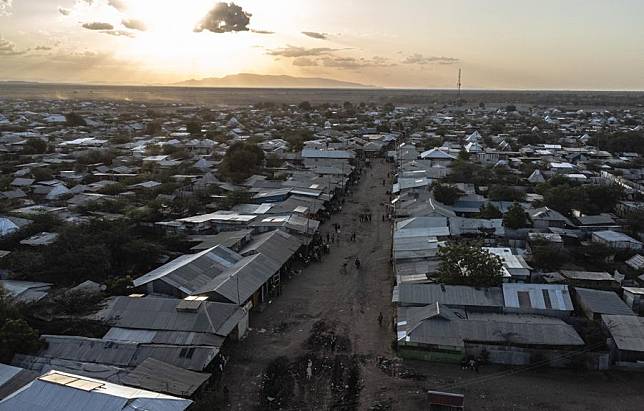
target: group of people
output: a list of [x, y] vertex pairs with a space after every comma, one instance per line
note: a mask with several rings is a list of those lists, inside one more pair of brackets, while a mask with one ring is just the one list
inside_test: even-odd
[[359, 219], [361, 223], [368, 222], [370, 223], [372, 218], [372, 214], [370, 213], [363, 213], [365, 214], [360, 214]]

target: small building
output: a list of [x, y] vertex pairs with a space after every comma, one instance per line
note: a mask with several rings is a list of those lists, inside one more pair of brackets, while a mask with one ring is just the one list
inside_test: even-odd
[[624, 301], [631, 310], [638, 315], [644, 314], [644, 288], [630, 287], [623, 287], [623, 295], [622, 297]]
[[644, 362], [644, 317], [629, 315], [603, 315], [601, 318], [603, 327], [611, 337], [609, 344], [611, 352], [612, 358], [617, 364], [621, 363]]
[[623, 233], [610, 230], [600, 231], [592, 233], [592, 241], [616, 249], [625, 249], [642, 250], [642, 242], [639, 241]]
[[603, 314], [612, 315], [635, 315], [626, 303], [614, 292], [610, 291], [580, 288], [575, 288], [574, 296], [577, 304], [581, 312], [590, 320], [599, 320]]
[[[608, 290], [618, 290], [620, 286], [613, 276], [606, 272], [575, 271], [569, 270], [561, 270], [559, 278], [564, 282], [570, 285], [577, 287]], [[543, 275], [547, 282], [561, 282], [556, 280], [557, 273], [552, 273], [552, 275]]]
[[527, 313], [561, 317], [566, 317], [571, 315], [574, 311], [574, 309], [569, 290], [567, 285], [549, 284], [520, 284], [516, 283], [510, 284], [503, 284], [503, 294], [505, 307], [504, 312]]

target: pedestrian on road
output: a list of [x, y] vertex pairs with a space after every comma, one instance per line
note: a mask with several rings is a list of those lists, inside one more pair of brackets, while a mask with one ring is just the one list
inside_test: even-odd
[[327, 232], [326, 235], [326, 242], [329, 243], [330, 234]]
[[358, 258], [356, 258], [355, 263], [356, 268], [359, 270], [361, 265], [360, 259]]
[[347, 266], [349, 264], [345, 261], [342, 266], [342, 268], [341, 273], [346, 275], [347, 273]]
[[378, 323], [381, 328], [383, 320], [383, 315], [381, 311], [378, 316]]

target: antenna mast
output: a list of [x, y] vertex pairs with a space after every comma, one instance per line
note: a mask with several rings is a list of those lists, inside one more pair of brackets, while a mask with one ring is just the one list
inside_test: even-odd
[[461, 95], [461, 91], [462, 83], [461, 81], [462, 71], [459, 67], [458, 80], [457, 84], [458, 90], [458, 98], [460, 101]]

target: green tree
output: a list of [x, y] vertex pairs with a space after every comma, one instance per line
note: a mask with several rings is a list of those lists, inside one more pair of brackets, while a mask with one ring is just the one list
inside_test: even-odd
[[531, 265], [536, 269], [547, 272], [555, 271], [561, 269], [563, 265], [569, 262], [570, 258], [568, 254], [564, 250], [553, 245], [544, 240], [533, 241], [530, 247], [531, 251]]
[[528, 227], [529, 223], [528, 217], [526, 213], [522, 207], [518, 203], [514, 203], [509, 209], [505, 215], [503, 219], [503, 225], [508, 228], [512, 229], [516, 229]]
[[202, 123], [196, 120], [192, 120], [187, 123], [186, 128], [187, 132], [194, 136], [201, 136], [202, 134]]
[[71, 113], [65, 114], [66, 122], [66, 124], [71, 127], [87, 126], [87, 124], [83, 117], [79, 114], [74, 112], [69, 112]]
[[507, 186], [503, 185], [494, 185], [490, 187], [488, 195], [490, 199], [497, 201], [521, 201], [525, 200], [525, 193], [512, 187]]
[[438, 255], [441, 259], [438, 272], [441, 283], [452, 285], [466, 285], [478, 287], [487, 287], [499, 285], [502, 281], [502, 261], [499, 257], [494, 255], [483, 249], [477, 244], [472, 245], [464, 242], [459, 242], [451, 241], [446, 246], [440, 247]]
[[157, 119], [150, 122], [146, 124], [145, 134], [151, 136], [156, 136], [162, 133], [162, 123], [161, 121]]
[[436, 184], [433, 188], [433, 193], [436, 200], [444, 204], [449, 205], [453, 205], [458, 199], [462, 195], [461, 191], [454, 187], [448, 185], [440, 184]]
[[262, 170], [265, 155], [263, 151], [255, 145], [239, 142], [229, 147], [223, 159], [219, 169], [221, 176], [236, 183], [240, 183], [258, 172]]
[[497, 219], [502, 217], [503, 215], [502, 213], [497, 207], [490, 203], [488, 203], [481, 206], [480, 211], [478, 217], [484, 219]]

